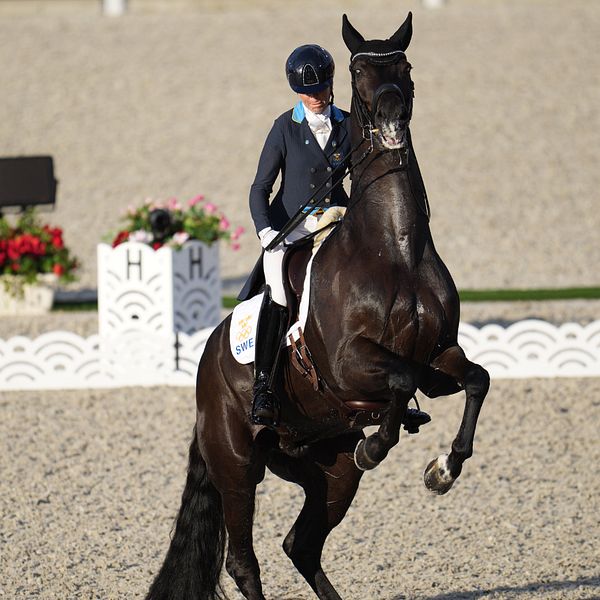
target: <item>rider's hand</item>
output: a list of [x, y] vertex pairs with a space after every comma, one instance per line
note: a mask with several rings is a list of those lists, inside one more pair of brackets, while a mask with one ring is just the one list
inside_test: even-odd
[[[274, 230], [271, 228], [265, 228], [259, 232], [259, 236], [262, 248], [266, 249], [267, 247], [279, 233], [279, 231]], [[281, 244], [279, 244], [270, 251], [276, 250], [280, 248]]]

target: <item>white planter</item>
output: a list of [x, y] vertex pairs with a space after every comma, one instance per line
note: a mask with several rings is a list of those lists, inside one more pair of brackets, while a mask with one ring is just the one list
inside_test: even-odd
[[99, 332], [102, 337], [132, 331], [144, 331], [158, 335], [182, 332], [188, 334], [219, 324], [221, 309], [221, 283], [219, 269], [218, 242], [210, 246], [198, 241], [185, 242], [181, 250], [163, 247], [155, 251], [149, 245], [133, 242], [124, 243], [114, 248], [106, 244], [98, 244], [98, 297]]
[[0, 277], [0, 316], [21, 316], [42, 315], [48, 313], [52, 308], [57, 280], [57, 276], [50, 273], [39, 275], [37, 281], [31, 284], [25, 284], [20, 281], [18, 276], [5, 275]]
[[156, 380], [158, 374], [169, 379], [176, 378], [181, 371], [189, 369], [180, 340], [203, 329], [215, 326], [220, 320], [222, 300], [219, 267], [218, 242], [210, 246], [197, 241], [189, 241], [179, 250], [163, 247], [155, 251], [149, 245], [133, 242], [124, 243], [114, 248], [106, 244], [98, 244], [98, 307], [101, 372], [108, 373], [122, 384], [137, 385]]

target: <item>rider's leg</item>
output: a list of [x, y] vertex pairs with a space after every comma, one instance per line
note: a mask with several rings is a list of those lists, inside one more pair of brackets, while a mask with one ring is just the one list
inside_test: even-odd
[[[266, 284], [266, 296], [262, 306], [257, 329], [255, 356], [255, 380], [252, 413], [253, 422], [257, 424], [274, 425], [276, 420], [276, 399], [271, 389], [272, 383], [276, 370], [281, 343], [287, 323], [287, 305], [283, 280], [282, 266], [285, 252], [284, 246], [280, 246], [272, 251], [263, 253], [263, 266]], [[293, 242], [310, 232], [303, 223], [288, 235], [285, 242]]]
[[265, 298], [262, 305], [257, 328], [255, 355], [255, 382], [253, 390], [254, 395], [252, 410], [252, 421], [257, 424], [274, 425], [276, 420], [276, 399], [271, 389], [281, 345], [281, 340], [284, 334], [287, 323], [287, 308], [272, 300], [269, 286], [267, 285], [265, 291]]
[[271, 291], [271, 296], [272, 300], [281, 306], [285, 307], [287, 305], [284, 287], [283, 285], [282, 268], [285, 250], [281, 245], [272, 251], [263, 253], [263, 267], [265, 276], [265, 280]]

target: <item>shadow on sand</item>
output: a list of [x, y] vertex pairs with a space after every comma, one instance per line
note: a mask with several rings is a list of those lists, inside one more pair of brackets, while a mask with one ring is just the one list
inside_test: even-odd
[[[485, 598], [494, 594], [500, 594], [505, 593], [515, 597], [522, 593], [524, 594], [534, 592], [540, 594], [540, 597], [548, 598], [552, 597], [552, 592], [557, 592], [569, 588], [573, 588], [582, 586], [591, 588], [590, 591], [596, 590], [598, 595], [590, 596], [590, 598], [600, 598], [600, 575], [582, 578], [574, 580], [542, 582], [530, 583], [519, 586], [501, 586], [493, 588], [468, 591], [459, 591], [436, 594], [431, 596], [427, 595], [421, 596], [422, 600], [477, 600], [481, 598]], [[389, 600], [405, 600], [406, 596], [402, 595], [396, 595]]]

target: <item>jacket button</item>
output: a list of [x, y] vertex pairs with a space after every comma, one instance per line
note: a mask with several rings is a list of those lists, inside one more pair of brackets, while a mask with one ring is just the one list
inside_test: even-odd
[[327, 167], [327, 171], [330, 172], [332, 171], [332, 167], [328, 166], [330, 167]]
[[311, 183], [310, 186], [311, 189], [314, 189], [315, 188], [315, 184], [313, 183]]
[[316, 171], [317, 170], [313, 167], [311, 167], [310, 170], [311, 173], [315, 173]]
[[331, 202], [330, 198], [326, 198], [325, 201], [325, 203], [329, 204]]
[[332, 147], [336, 148], [335, 147], [337, 146], [337, 142], [335, 141], [332, 142]]
[[327, 182], [326, 185], [326, 187], [330, 188], [331, 186], [331, 182]]

